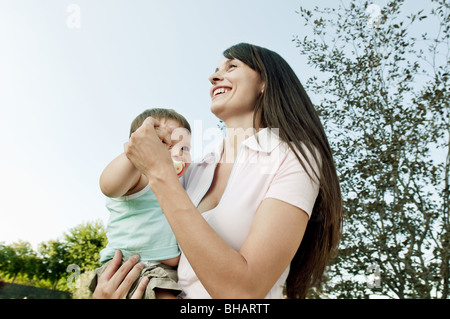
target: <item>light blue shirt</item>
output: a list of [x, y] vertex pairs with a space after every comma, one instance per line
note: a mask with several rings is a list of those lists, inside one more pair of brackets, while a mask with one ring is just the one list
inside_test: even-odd
[[131, 195], [118, 198], [106, 198], [106, 207], [110, 212], [110, 216], [107, 228], [108, 245], [100, 252], [100, 262], [103, 263], [113, 258], [114, 254], [117, 249], [121, 250], [123, 258], [128, 258], [135, 254], [139, 254], [142, 261], [157, 261], [172, 258], [178, 256], [180, 252], [176, 239], [166, 218], [164, 215], [154, 194], [147, 185], [143, 190]]

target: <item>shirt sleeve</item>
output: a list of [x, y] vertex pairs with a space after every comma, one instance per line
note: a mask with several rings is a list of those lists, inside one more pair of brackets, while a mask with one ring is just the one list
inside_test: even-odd
[[[311, 179], [291, 149], [289, 150], [287, 155], [277, 171], [276, 171], [273, 179], [264, 198], [273, 198], [283, 201], [299, 208], [306, 212], [311, 217], [313, 207], [319, 191], [319, 185], [317, 181]], [[311, 155], [310, 157], [310, 161], [315, 164]], [[306, 161], [303, 159], [304, 163], [308, 165]], [[312, 172], [311, 167], [307, 168]], [[318, 166], [314, 165], [315, 169]]]

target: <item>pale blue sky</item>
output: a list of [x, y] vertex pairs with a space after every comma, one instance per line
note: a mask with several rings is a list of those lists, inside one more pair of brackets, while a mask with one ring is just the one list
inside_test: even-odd
[[[108, 213], [104, 206], [104, 198], [98, 187], [99, 175], [108, 162], [120, 153], [128, 136], [129, 125], [135, 116], [147, 108], [156, 107], [173, 108], [185, 115], [193, 127], [199, 143], [193, 145], [195, 155], [201, 154], [201, 148], [211, 142], [202, 135], [207, 128], [216, 127], [219, 121], [209, 111], [210, 102], [208, 77], [221, 59], [223, 50], [238, 42], [249, 42], [274, 50], [285, 58], [303, 82], [313, 74], [292, 40], [294, 35], [304, 36], [307, 32], [295, 11], [302, 5], [306, 7], [335, 5], [338, 1], [324, 0], [317, 1], [291, 0], [274, 1], [240, 0], [217, 1], [213, 0], [167, 0], [163, 1], [123, 0], [0, 0], [0, 241], [8, 243], [22, 239], [34, 244], [57, 238], [72, 227], [87, 221], [101, 220], [106, 224]], [[79, 20], [69, 20], [75, 13], [71, 4], [80, 9]], [[79, 28], [72, 28], [74, 21], [79, 23]]]
[[[148, 107], [171, 107], [185, 115], [192, 125], [203, 130], [217, 126], [218, 121], [209, 111], [209, 77], [222, 57], [222, 51], [235, 43], [248, 42], [271, 48], [284, 56], [300, 76], [307, 63], [298, 53], [291, 38], [300, 32], [302, 25], [296, 11], [300, 5], [299, 0], [267, 1], [184, 1], [50, 0], [0, 0], [0, 217], [0, 241], [10, 242], [22, 239], [34, 244], [57, 238], [70, 228], [83, 222], [100, 219], [106, 223], [108, 216], [98, 185], [99, 175], [106, 164], [122, 151], [132, 119]], [[69, 4], [76, 4], [80, 10], [80, 28], [72, 28], [68, 17], [76, 17]]]

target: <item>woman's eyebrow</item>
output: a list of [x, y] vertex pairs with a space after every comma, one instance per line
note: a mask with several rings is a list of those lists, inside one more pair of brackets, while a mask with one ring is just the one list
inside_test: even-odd
[[[236, 59], [229, 59], [225, 62], [227, 63], [224, 63], [224, 67], [225, 67], [231, 64], [232, 61]], [[220, 69], [218, 68], [216, 68], [214, 73], [218, 72]]]

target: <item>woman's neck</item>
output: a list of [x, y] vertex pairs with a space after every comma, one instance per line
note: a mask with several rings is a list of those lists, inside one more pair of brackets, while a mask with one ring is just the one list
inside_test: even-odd
[[241, 145], [244, 141], [255, 134], [255, 130], [253, 126], [253, 118], [245, 120], [237, 121], [229, 121], [225, 122], [226, 128], [226, 134], [224, 142], [224, 152], [221, 160], [225, 163], [234, 163]]

